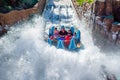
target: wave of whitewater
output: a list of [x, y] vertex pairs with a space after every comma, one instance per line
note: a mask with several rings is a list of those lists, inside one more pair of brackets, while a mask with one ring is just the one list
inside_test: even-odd
[[22, 25], [17, 25], [13, 27], [11, 27], [10, 31], [0, 39], [0, 80], [102, 80], [103, 78], [102, 74], [104, 74], [101, 67], [102, 66], [104, 65], [108, 71], [112, 72], [113, 74], [117, 75], [120, 73], [119, 69], [120, 67], [119, 60], [120, 62], [120, 57], [114, 54], [115, 55], [109, 55], [109, 56], [104, 53], [101, 53], [97, 47], [93, 44], [92, 38], [90, 33], [84, 29], [84, 24], [81, 24], [81, 25], [83, 29], [81, 29], [82, 37], [83, 44], [85, 45], [85, 49], [78, 52], [71, 52], [59, 49], [57, 49], [53, 46], [50, 46], [46, 43], [44, 41], [42, 37], [43, 35], [44, 23], [43, 19], [39, 16], [34, 17], [31, 21], [20, 24]]
[[17, 24], [10, 28], [9, 32], [7, 34], [0, 38], [0, 80], [104, 80], [104, 75], [103, 66], [106, 71], [107, 71], [113, 74], [117, 77], [119, 77], [120, 72], [119, 67], [120, 69], [120, 63], [119, 65], [120, 58], [119, 51], [115, 52], [114, 54], [110, 54], [106, 53], [101, 52], [99, 48], [95, 45], [94, 44], [90, 30], [85, 28], [87, 24], [83, 21], [81, 21], [79, 29], [81, 30], [82, 36], [82, 41], [84, 45], [85, 49], [81, 50], [78, 52], [74, 52], [66, 51], [61, 49], [57, 49], [57, 48], [53, 46], [49, 46], [43, 39], [44, 27], [45, 23], [41, 16], [36, 15], [32, 20]]

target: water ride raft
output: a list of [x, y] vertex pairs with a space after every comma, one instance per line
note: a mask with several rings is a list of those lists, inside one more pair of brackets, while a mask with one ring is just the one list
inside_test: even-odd
[[[48, 44], [52, 46], [56, 46], [56, 48], [61, 49], [76, 50], [81, 48], [81, 34], [80, 30], [76, 29], [78, 28], [66, 26], [62, 26], [58, 27], [60, 26], [54, 27], [54, 26], [45, 31], [44, 35], [44, 39]], [[56, 38], [54, 32], [57, 27], [57, 30], [60, 32], [63, 28], [67, 31], [71, 31], [72, 35], [70, 37], [69, 34], [65, 35], [66, 36], [61, 36], [59, 33], [57, 37]]]

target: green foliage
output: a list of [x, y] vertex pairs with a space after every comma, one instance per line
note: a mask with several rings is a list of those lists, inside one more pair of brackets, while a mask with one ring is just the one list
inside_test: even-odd
[[88, 2], [86, 3], [90, 3], [89, 4], [93, 2], [95, 0], [77, 0], [77, 1], [79, 5], [83, 5], [83, 3]]
[[94, 0], [89, 0], [86, 2], [90, 3], [94, 2]]
[[23, 2], [21, 3], [26, 3], [30, 5], [36, 4], [35, 3], [39, 0], [20, 0]]
[[76, 1], [80, 4], [78, 5], [82, 5], [84, 2], [84, 0], [78, 0]]
[[9, 11], [14, 9], [10, 6], [5, 6], [5, 8]]
[[6, 4], [9, 3], [5, 0], [0, 0], [0, 6], [8, 5]]
[[10, 11], [15, 9], [16, 10], [25, 9], [33, 7], [38, 1], [39, 0], [0, 0], [0, 13], [3, 12], [1, 13], [6, 13]]

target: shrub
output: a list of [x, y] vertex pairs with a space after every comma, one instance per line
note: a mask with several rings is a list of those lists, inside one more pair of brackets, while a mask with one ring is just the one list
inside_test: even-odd
[[77, 0], [77, 1], [80, 6], [84, 4], [82, 3], [88, 2], [86, 3], [90, 3], [89, 4], [93, 2], [95, 0]]

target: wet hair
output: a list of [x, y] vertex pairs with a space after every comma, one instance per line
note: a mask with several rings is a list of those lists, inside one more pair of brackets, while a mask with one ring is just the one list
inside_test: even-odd
[[57, 28], [54, 29], [57, 30]]
[[71, 34], [72, 32], [69, 28], [68, 33], [70, 30]]

